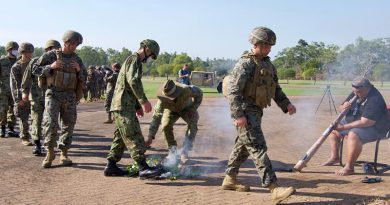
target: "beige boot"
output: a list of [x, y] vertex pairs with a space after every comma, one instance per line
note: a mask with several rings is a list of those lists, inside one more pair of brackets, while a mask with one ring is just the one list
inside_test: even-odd
[[45, 158], [43, 162], [42, 163], [42, 167], [45, 168], [50, 168], [53, 160], [55, 159], [54, 148], [50, 147], [45, 148], [47, 149], [47, 153]]
[[61, 161], [62, 165], [66, 166], [70, 166], [74, 163], [71, 162], [73, 161], [69, 159], [68, 156], [68, 149], [64, 149], [61, 151], [60, 158], [60, 163]]
[[246, 192], [250, 191], [250, 187], [248, 186], [237, 183], [235, 175], [234, 177], [233, 177], [229, 175], [226, 175], [223, 182], [222, 187], [223, 190], [233, 190], [241, 192]]
[[32, 146], [32, 144], [29, 140], [28, 138], [22, 138], [21, 141], [22, 139], [22, 144], [26, 146]]
[[277, 204], [284, 200], [290, 196], [295, 192], [295, 189], [292, 187], [277, 187], [279, 186], [275, 183], [273, 183], [268, 186], [270, 187], [268, 187], [271, 192], [271, 197], [274, 203]]

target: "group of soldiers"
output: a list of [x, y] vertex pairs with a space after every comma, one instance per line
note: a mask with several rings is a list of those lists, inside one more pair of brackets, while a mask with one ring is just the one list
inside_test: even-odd
[[[83, 36], [75, 31], [67, 31], [63, 37], [63, 48], [58, 41], [51, 40], [46, 43], [44, 55], [31, 60], [35, 48], [29, 43], [22, 43], [18, 50], [22, 57], [17, 61], [18, 44], [11, 42], [6, 46], [8, 55], [0, 59], [1, 81], [1, 93], [0, 116], [3, 134], [5, 131], [5, 126], [8, 122], [9, 134], [14, 132], [11, 115], [7, 118], [7, 112], [11, 113], [13, 105], [16, 116], [19, 117], [22, 143], [30, 146], [30, 134], [35, 145], [34, 154], [41, 155], [41, 139], [46, 149], [46, 156], [42, 163], [43, 168], [50, 168], [55, 158], [54, 148], [60, 149], [60, 164], [67, 166], [72, 165], [72, 160], [68, 156], [77, 115], [76, 108], [79, 100], [84, 96], [85, 86], [95, 85], [93, 75], [97, 73], [92, 67], [87, 71], [82, 61], [74, 51], [83, 42]], [[160, 166], [149, 166], [146, 160], [146, 148], [152, 143], [161, 124], [167, 147], [171, 150], [177, 150], [177, 143], [173, 134], [174, 123], [181, 117], [187, 124], [187, 129], [182, 147], [184, 151], [179, 153], [182, 161], [187, 161], [197, 133], [199, 116], [198, 109], [202, 102], [203, 96], [201, 89], [193, 85], [187, 85], [169, 80], [161, 86], [157, 94], [158, 101], [154, 108], [153, 116], [146, 139], [142, 133], [138, 118], [152, 111], [152, 106], [145, 93], [142, 82], [143, 64], [156, 59], [160, 50], [158, 43], [150, 39], [145, 39], [140, 44], [138, 51], [127, 57], [122, 66], [114, 63], [112, 74], [104, 77], [108, 85], [106, 108], [108, 115], [107, 123], [115, 122], [114, 135], [104, 171], [104, 176], [124, 176], [128, 172], [119, 168], [116, 163], [121, 160], [126, 147], [130, 153], [131, 157], [138, 165], [140, 179], [153, 178], [162, 174], [165, 170]], [[271, 48], [276, 42], [276, 37], [273, 31], [264, 27], [258, 27], [251, 32], [249, 40], [252, 45], [251, 50], [244, 53], [234, 68], [230, 77], [224, 81], [224, 93], [230, 104], [231, 115], [238, 134], [229, 160], [225, 178], [222, 185], [223, 190], [249, 191], [250, 187], [237, 183], [236, 178], [241, 164], [250, 156], [254, 161], [260, 177], [262, 186], [270, 188], [272, 199], [277, 203], [292, 195], [295, 189], [291, 187], [283, 188], [276, 184], [277, 179], [267, 154], [267, 149], [261, 126], [261, 120], [264, 108], [269, 107], [272, 98], [285, 113], [294, 114], [296, 110], [279, 86], [276, 71], [268, 56]], [[32, 128], [30, 133], [27, 121], [30, 110], [32, 118]], [[61, 126], [57, 121], [61, 119]]]
[[108, 76], [112, 74], [112, 70], [107, 66], [104, 65], [100, 66], [94, 66], [92, 65], [88, 67], [87, 73], [86, 84], [86, 88], [84, 98], [87, 101], [92, 102], [90, 101], [95, 101], [100, 99], [104, 96], [106, 87], [106, 80], [105, 80]]

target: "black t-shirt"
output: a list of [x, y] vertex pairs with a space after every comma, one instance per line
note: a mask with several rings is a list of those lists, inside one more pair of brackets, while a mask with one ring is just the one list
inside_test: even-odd
[[[348, 122], [358, 120], [362, 117], [372, 120], [376, 122], [373, 126], [380, 132], [384, 132], [388, 130], [388, 126], [389, 124], [388, 120], [387, 109], [385, 101], [383, 97], [378, 90], [374, 87], [372, 87], [368, 94], [367, 98], [363, 101], [359, 99], [353, 103], [350, 110], [346, 113], [346, 118]], [[346, 101], [352, 99], [355, 94], [351, 93], [347, 98]]]

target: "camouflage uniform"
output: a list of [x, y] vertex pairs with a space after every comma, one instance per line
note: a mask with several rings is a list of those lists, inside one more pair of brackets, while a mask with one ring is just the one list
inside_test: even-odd
[[[266, 152], [267, 150], [266, 142], [261, 127], [261, 119], [263, 115], [263, 109], [270, 105], [272, 98], [284, 112], [288, 112], [287, 108], [290, 102], [282, 90], [278, 83], [278, 79], [275, 67], [272, 64], [268, 56], [260, 60], [254, 56], [251, 52], [245, 52], [239, 61], [235, 66], [228, 82], [226, 94], [230, 104], [232, 118], [236, 119], [245, 116], [247, 120], [247, 127], [237, 127], [238, 136], [235, 141], [235, 144], [228, 163], [226, 174], [232, 176], [237, 176], [240, 166], [250, 155], [254, 162], [261, 179], [261, 186], [266, 187], [277, 181], [276, 176], [272, 168], [271, 162]], [[250, 95], [254, 92], [256, 96]]]
[[97, 86], [96, 88], [97, 82], [97, 74], [93, 66], [91, 66], [88, 68], [87, 75], [86, 85], [87, 89], [87, 96], [88, 101], [92, 101], [97, 98]]
[[29, 131], [29, 122], [28, 122], [30, 111], [30, 102], [26, 102], [25, 101], [23, 105], [19, 105], [22, 100], [22, 95], [21, 86], [23, 75], [30, 61], [26, 62], [22, 62], [21, 58], [12, 66], [10, 74], [10, 81], [12, 96], [15, 104], [14, 105], [14, 112], [19, 119], [20, 119], [19, 123], [20, 133], [20, 138], [24, 139], [29, 140], [30, 136]]
[[8, 56], [4, 56], [0, 58], [0, 112], [0, 122], [1, 126], [8, 124], [8, 126], [12, 126], [13, 127], [16, 122], [16, 118], [14, 114], [13, 107], [14, 102], [13, 101], [11, 92], [10, 87], [10, 74], [11, 68], [16, 61], [18, 59], [14, 58], [9, 58]]
[[138, 53], [135, 53], [127, 58], [118, 75], [110, 111], [113, 112], [116, 129], [114, 133], [114, 136], [110, 151], [108, 155], [107, 159], [117, 162], [121, 160], [125, 147], [129, 150], [132, 158], [136, 161], [141, 161], [146, 159], [144, 154], [146, 150], [139, 122], [136, 116], [136, 110], [142, 109], [141, 108], [140, 102], [143, 103], [148, 101], [143, 89], [141, 78], [142, 78], [142, 63]]
[[38, 77], [32, 74], [33, 69], [38, 58], [35, 58], [31, 60], [24, 73], [21, 85], [21, 92], [29, 96], [29, 98], [31, 105], [31, 116], [32, 120], [31, 125], [31, 131], [30, 133], [34, 141], [41, 140], [42, 136], [42, 123], [44, 107], [44, 89], [39, 87], [38, 82]]
[[[57, 132], [60, 128], [58, 121], [58, 117], [61, 117], [62, 127], [58, 147], [62, 150], [68, 150], [72, 142], [72, 136], [77, 117], [76, 105], [79, 99], [76, 98], [76, 91], [78, 91], [79, 83], [84, 83], [85, 77], [82, 70], [86, 69], [81, 59], [75, 53], [71, 54], [64, 54], [60, 51], [53, 50], [44, 54], [39, 58], [33, 71], [33, 74], [38, 76], [45, 77], [48, 82], [47, 89], [45, 93], [45, 108], [43, 118], [43, 127], [44, 145], [49, 148], [57, 147]], [[58, 59], [56, 58], [62, 58], [65, 64], [61, 70], [68, 70], [67, 72], [63, 72], [63, 86], [69, 86], [73, 84], [72, 88], [62, 88], [54, 83], [49, 83], [49, 78], [56, 78], [56, 76], [60, 76], [58, 71], [51, 69], [50, 65]], [[70, 66], [71, 61], [78, 63], [81, 70], [78, 72]], [[75, 79], [70, 79], [69, 73], [76, 73]], [[69, 74], [67, 79], [65, 74]], [[76, 83], [76, 89], [74, 83]]]
[[114, 71], [113, 73], [109, 73], [104, 77], [104, 81], [105, 81], [107, 85], [106, 88], [106, 97], [105, 108], [107, 113], [111, 112], [110, 111], [111, 104], [115, 88], [116, 82], [118, 77], [119, 71]]
[[174, 138], [173, 127], [174, 123], [181, 117], [187, 124], [187, 131], [183, 145], [184, 150], [188, 151], [192, 149], [193, 144], [198, 128], [197, 126], [199, 118], [198, 112], [197, 110], [201, 103], [203, 97], [203, 93], [201, 89], [195, 86], [189, 86], [178, 83], [175, 83], [176, 85], [182, 87], [180, 94], [176, 97], [174, 101], [164, 100], [164, 96], [157, 96], [160, 98], [154, 108], [154, 112], [152, 120], [150, 124], [149, 133], [149, 137], [154, 139], [162, 120], [163, 131], [166, 141], [168, 148], [170, 148], [173, 146], [177, 146], [177, 143]]

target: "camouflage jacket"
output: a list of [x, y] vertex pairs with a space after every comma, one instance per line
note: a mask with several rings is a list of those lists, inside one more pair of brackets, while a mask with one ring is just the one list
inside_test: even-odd
[[[34, 65], [32, 69], [32, 73], [37, 76], [49, 77], [54, 75], [54, 71], [51, 67], [51, 64], [57, 60], [56, 50], [52, 50], [43, 54], [37, 61]], [[74, 54], [62, 54], [64, 58], [69, 58], [74, 57], [79, 65], [80, 67], [80, 72], [77, 73], [77, 79], [85, 83], [86, 77], [85, 72], [86, 74], [86, 68], [83, 63], [81, 59], [81, 58], [78, 57], [76, 53], [72, 53]], [[55, 89], [54, 87], [50, 87], [47, 89]]]
[[11, 69], [10, 76], [10, 83], [11, 91], [13, 98], [14, 102], [17, 103], [21, 101], [22, 99], [21, 85], [23, 76], [26, 69], [30, 61], [22, 63], [22, 60], [18, 60], [12, 67]]
[[10, 91], [10, 74], [11, 68], [15, 63], [18, 60], [15, 58], [10, 58], [7, 56], [2, 56], [0, 59], [0, 94], [3, 93], [9, 93]]
[[96, 84], [97, 78], [97, 74], [95, 70], [91, 69], [88, 69], [87, 72], [86, 84], [92, 86], [90, 85], [95, 86]]
[[105, 81], [107, 85], [106, 87], [106, 91], [107, 93], [112, 92], [114, 91], [115, 87], [119, 72], [118, 71], [114, 71], [113, 73], [108, 74], [104, 77], [104, 81]]
[[118, 75], [118, 79], [117, 80], [111, 105], [110, 111], [118, 111], [126, 109], [137, 109], [141, 108], [140, 103], [142, 104], [148, 100], [144, 92], [143, 85], [141, 80], [143, 72], [142, 69], [142, 63], [138, 53], [129, 56], [125, 61]]
[[[246, 84], [253, 75], [254, 75], [255, 69], [258, 69], [254, 61], [254, 57], [249, 58], [241, 57], [234, 67], [230, 75], [231, 79], [230, 84], [227, 91], [227, 98], [229, 102], [231, 111], [232, 117], [236, 119], [243, 116], [246, 111], [262, 112], [262, 108], [255, 105], [255, 102], [252, 101], [243, 97]], [[279, 84], [276, 70], [271, 61], [269, 57], [265, 57], [257, 62], [257, 63], [262, 65], [273, 71], [273, 79], [276, 84], [275, 94], [273, 99], [282, 110], [283, 112], [287, 113], [287, 106], [291, 103], [287, 97], [282, 90]], [[243, 56], [249, 53], [246, 51]]]
[[164, 98], [159, 97], [158, 101], [154, 108], [154, 113], [152, 118], [152, 122], [150, 123], [149, 132], [149, 136], [154, 138], [160, 126], [164, 111], [166, 108], [172, 112], [178, 113], [195, 112], [201, 104], [203, 97], [203, 93], [201, 89], [197, 87], [192, 85], [188, 86], [184, 85], [180, 85], [184, 87], [180, 94], [174, 101], [164, 100]]
[[21, 85], [21, 90], [22, 94], [26, 94], [29, 95], [29, 99], [35, 102], [44, 100], [44, 90], [39, 87], [38, 84], [38, 77], [34, 75], [33, 76], [32, 70], [33, 72], [33, 67], [36, 62], [39, 58], [37, 57], [31, 60], [28, 65], [24, 72]]

